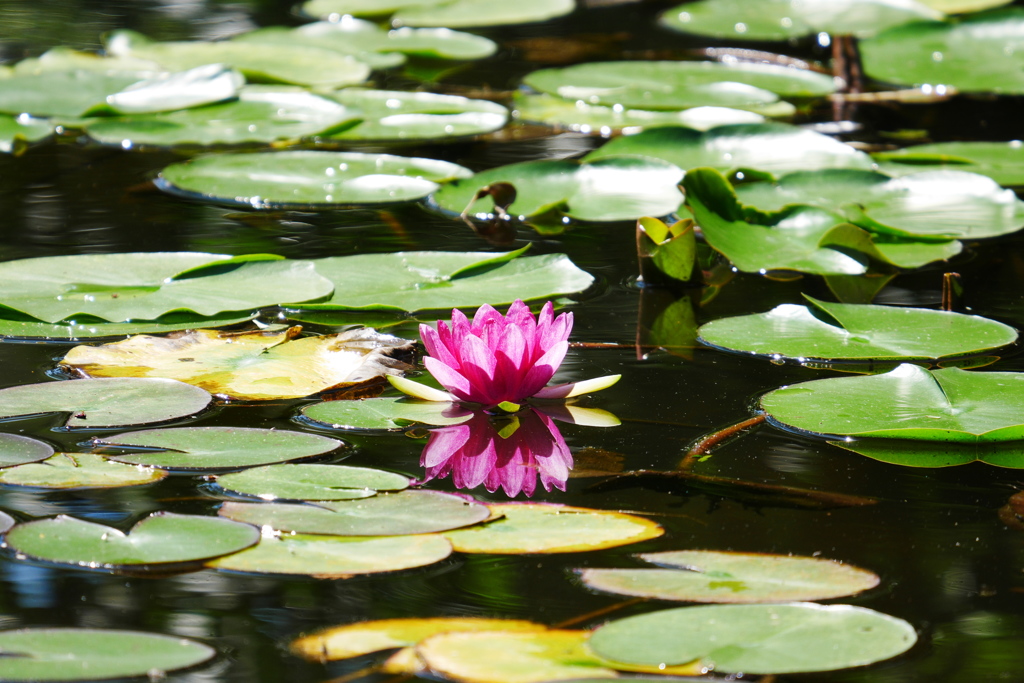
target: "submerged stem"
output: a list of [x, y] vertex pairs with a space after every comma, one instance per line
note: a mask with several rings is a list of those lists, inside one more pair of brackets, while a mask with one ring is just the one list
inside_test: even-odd
[[765, 414], [759, 414], [754, 417], [729, 426], [704, 437], [695, 443], [689, 450], [683, 460], [679, 463], [678, 469], [688, 469], [693, 466], [701, 455], [705, 455], [714, 446], [744, 430], [765, 422]]

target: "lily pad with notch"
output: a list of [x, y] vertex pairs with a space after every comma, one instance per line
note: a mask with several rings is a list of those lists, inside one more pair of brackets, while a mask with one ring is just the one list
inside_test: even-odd
[[373, 496], [379, 491], [399, 491], [408, 488], [412, 480], [405, 476], [381, 470], [333, 464], [279, 464], [248, 469], [240, 472], [218, 476], [216, 482], [219, 487], [230, 492], [271, 500], [281, 499], [315, 501], [359, 499]]
[[783, 304], [766, 313], [740, 316], [713, 321], [698, 328], [699, 339], [705, 344], [725, 350], [771, 357], [775, 359], [818, 359], [833, 361], [928, 359], [935, 360], [967, 356], [990, 351], [1017, 342], [1018, 335], [1015, 329], [993, 320], [954, 312], [913, 308], [824, 302], [805, 295], [808, 305]]
[[588, 645], [595, 653], [612, 661], [648, 665], [672, 665], [694, 662], [722, 673], [777, 674], [834, 670], [860, 666], [888, 659], [908, 650], [917, 640], [915, 629], [906, 621], [865, 608], [846, 605], [820, 605], [812, 603], [783, 603], [763, 605], [709, 605], [669, 609], [612, 621], [598, 628], [591, 636]]
[[167, 635], [125, 630], [88, 628], [27, 628], [0, 631], [0, 647], [5, 655], [0, 660], [0, 678], [6, 681], [28, 682], [77, 681], [143, 677], [154, 672], [169, 672], [202, 664], [216, 656], [216, 651], [208, 645], [177, 635]]
[[593, 568], [578, 569], [577, 573], [585, 585], [596, 590], [653, 599], [709, 603], [749, 603], [821, 600], [853, 595], [877, 586], [880, 580], [875, 573], [847, 564], [821, 558], [755, 553], [695, 551], [674, 551], [640, 554], [639, 558], [664, 568], [613, 569]]
[[302, 417], [316, 423], [318, 427], [327, 427], [344, 430], [376, 430], [401, 431], [418, 424], [441, 426], [460, 424], [472, 418], [472, 412], [455, 404], [416, 400], [405, 397], [376, 397], [356, 400], [325, 401], [306, 406], [301, 411]]
[[435, 191], [440, 184], [456, 178], [469, 178], [472, 172], [458, 165], [434, 159], [402, 157], [391, 155], [320, 151], [286, 151], [282, 152], [209, 155], [166, 167], [160, 174], [157, 185], [165, 191], [229, 205], [241, 204], [253, 208], [312, 208], [359, 204], [378, 204], [418, 200]]
[[334, 502], [326, 501], [315, 504], [255, 503], [225, 502], [218, 513], [224, 517], [277, 530], [308, 534], [348, 536], [388, 536], [426, 534], [473, 525], [491, 517], [492, 513], [486, 506], [456, 495], [433, 491], [417, 490], [383, 494], [359, 500]]
[[193, 470], [226, 469], [264, 465], [323, 455], [344, 446], [343, 442], [324, 436], [296, 431], [233, 427], [182, 427], [135, 431], [92, 440], [91, 447], [106, 450], [114, 448], [128, 453], [106, 454], [109, 459], [133, 465], [174, 470]]
[[20, 385], [0, 390], [0, 419], [13, 418], [51, 413], [69, 413], [64, 429], [96, 429], [165, 422], [193, 415], [206, 409], [213, 397], [205, 390], [175, 380], [151, 378], [112, 378], [108, 379], [78, 380]]
[[98, 455], [87, 453], [71, 453], [61, 452], [41, 462], [21, 465], [0, 470], [0, 483], [5, 485], [54, 489], [113, 488], [144, 485], [156, 482], [168, 477], [167, 472], [115, 462]]
[[401, 374], [408, 366], [400, 357], [412, 355], [412, 341], [376, 332], [371, 328], [356, 328], [330, 335], [299, 337], [302, 327], [238, 332], [222, 332], [214, 330], [189, 330], [160, 337], [140, 335], [98, 346], [83, 345], [72, 348], [61, 361], [61, 367], [85, 377], [160, 377], [174, 379], [200, 387], [218, 396], [252, 401], [300, 398], [327, 391], [376, 381], [389, 374]]
[[264, 536], [256, 547], [207, 563], [210, 567], [228, 571], [261, 574], [279, 574], [304, 575], [327, 579], [342, 579], [354, 576], [398, 571], [431, 565], [446, 559], [452, 552], [451, 546], [443, 537], [433, 534], [378, 537], [355, 537], [299, 535], [292, 534], [284, 537]]
[[21, 523], [6, 533], [3, 546], [15, 552], [35, 560], [90, 569], [148, 571], [169, 571], [176, 565], [188, 565], [237, 552], [257, 543], [261, 534], [256, 527], [217, 517], [175, 514], [168, 512], [157, 512], [137, 523], [127, 535], [115, 528], [62, 515], [54, 518]]
[[623, 513], [543, 503], [508, 503], [489, 506], [499, 518], [482, 525], [448, 532], [444, 534], [452, 543], [456, 551], [467, 553], [516, 554], [583, 552], [620, 546], [660, 537], [665, 532], [659, 525], [644, 518]]

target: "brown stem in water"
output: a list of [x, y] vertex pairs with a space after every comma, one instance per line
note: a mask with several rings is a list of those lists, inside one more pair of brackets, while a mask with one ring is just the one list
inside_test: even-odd
[[692, 446], [680, 463], [678, 469], [688, 469], [694, 465], [700, 456], [706, 454], [714, 446], [744, 430], [764, 422], [766, 418], [763, 413], [752, 418], [737, 423], [706, 436]]
[[380, 665], [375, 665], [360, 669], [324, 682], [325, 683], [348, 683], [380, 672]]
[[963, 290], [960, 273], [948, 272], [943, 274], [941, 305], [941, 310], [949, 312], [958, 311], [961, 307], [961, 298]]
[[618, 603], [566, 620], [552, 626], [555, 629], [561, 629], [566, 628], [598, 618], [626, 607], [645, 602], [645, 598], [635, 598], [633, 599]]

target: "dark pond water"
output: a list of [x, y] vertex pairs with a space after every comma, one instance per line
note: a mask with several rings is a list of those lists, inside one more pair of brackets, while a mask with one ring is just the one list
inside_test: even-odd
[[[157, 580], [57, 569], [0, 558], [0, 627], [55, 625], [132, 628], [202, 638], [223, 653], [214, 666], [170, 677], [174, 680], [323, 681], [366, 665], [361, 660], [325, 667], [300, 661], [284, 649], [291, 637], [321, 627], [376, 618], [472, 615], [535, 619], [553, 625], [623, 602], [622, 598], [592, 593], [577, 582], [570, 569], [585, 566], [636, 566], [633, 552], [687, 548], [819, 555], [869, 568], [882, 576], [880, 587], [845, 601], [909, 620], [921, 640], [908, 654], [868, 668], [820, 675], [780, 676], [779, 681], [1024, 681], [1024, 531], [1004, 526], [996, 512], [1024, 482], [1021, 473], [978, 464], [939, 470], [897, 468], [766, 426], [717, 448], [692, 472], [748, 483], [729, 485], [665, 478], [571, 478], [566, 492], [538, 493], [535, 499], [649, 514], [668, 530], [663, 539], [590, 554], [516, 557], [459, 555], [424, 570], [342, 581], [244, 576], [204, 571]], [[253, 216], [164, 196], [145, 185], [158, 169], [180, 157], [170, 153], [132, 153], [65, 142], [35, 148], [19, 158], [0, 156], [0, 260], [51, 255], [140, 251], [270, 252], [294, 258], [405, 250], [497, 250], [460, 223], [413, 206]], [[639, 306], [658, 307], [657, 295], [637, 289], [633, 226], [624, 223], [581, 226], [550, 240], [521, 229], [517, 246], [531, 241], [534, 253], [565, 253], [599, 280], [575, 307], [574, 341], [616, 343], [620, 347], [572, 349], [558, 377], [568, 380], [622, 372], [621, 384], [595, 397], [591, 404], [617, 413], [623, 426], [606, 430], [567, 426], [561, 430], [579, 460], [597, 456], [628, 470], [671, 470], [699, 436], [747, 418], [758, 394], [785, 384], [827, 376], [821, 371], [697, 349], [685, 357], [655, 350], [639, 361], [634, 347]], [[100, 31], [133, 27], [157, 39], [222, 37], [259, 25], [295, 22], [287, 2], [98, 2], [0, 0], [0, 58], [11, 62], [58, 44], [96, 48]], [[525, 71], [566, 60], [681, 56], [705, 45], [654, 27], [659, 2], [585, 9], [557, 22], [488, 32], [505, 46], [499, 55], [452, 77], [449, 90], [509, 89]], [[177, 476], [156, 485], [109, 491], [48, 492], [0, 488], [0, 507], [21, 519], [64, 513], [126, 529], [154, 509], [212, 515], [218, 503], [195, 477]], [[934, 138], [1012, 139], [1018, 132], [1020, 101], [860, 108], [861, 140], [902, 128], [926, 128]], [[952, 265], [963, 275], [967, 305], [976, 313], [1024, 328], [1024, 238], [1014, 236], [971, 249]], [[514, 127], [524, 136], [400, 150], [482, 169], [517, 161], [574, 157], [601, 143], [578, 134], [542, 135]], [[824, 284], [813, 276], [785, 283], [742, 274], [698, 313], [702, 321], [768, 309], [806, 294], [827, 297]], [[422, 442], [402, 435], [345, 437], [354, 447], [344, 462], [418, 475]], [[0, 346], [1, 386], [45, 381], [67, 345], [8, 342]], [[292, 418], [303, 401], [221, 408], [196, 423], [303, 429]], [[932, 268], [898, 277], [878, 298], [882, 303], [936, 306], [939, 302], [942, 269]], [[0, 430], [32, 435], [73, 449], [85, 436], [54, 431], [55, 418], [2, 422]], [[810, 506], [806, 497], [762, 493], [761, 484], [875, 499], [874, 505]], [[825, 57], [813, 44], [800, 42], [786, 51], [800, 57]], [[1024, 370], [1021, 356], [1001, 359], [992, 369]], [[617, 615], [646, 612], [668, 603], [648, 603], [620, 609]], [[484, 501], [503, 497], [476, 490]]]

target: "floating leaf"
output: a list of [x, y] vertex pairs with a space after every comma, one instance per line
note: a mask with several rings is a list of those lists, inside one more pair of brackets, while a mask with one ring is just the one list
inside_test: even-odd
[[1024, 226], [1024, 202], [989, 178], [968, 172], [946, 170], [917, 173], [895, 178], [871, 171], [826, 169], [820, 171], [790, 173], [774, 183], [761, 182], [744, 184], [737, 188], [738, 200], [763, 212], [779, 210], [788, 205], [806, 204], [842, 214], [845, 219], [870, 231], [900, 238], [915, 238], [928, 240], [966, 238], [976, 239], [1012, 233]]
[[670, 551], [638, 555], [641, 559], [669, 568], [663, 569], [600, 569], [590, 568], [578, 570], [581, 580], [591, 588], [608, 592], [654, 599], [720, 603], [780, 602], [794, 600], [820, 600], [852, 595], [877, 586], [880, 578], [874, 573], [832, 560], [768, 554], [706, 551]]
[[[44, 321], [57, 322], [78, 314], [85, 314], [112, 321], [153, 320], [170, 311], [188, 310], [207, 317], [225, 311], [247, 310], [278, 303], [282, 300], [300, 300], [322, 298], [334, 289], [330, 282], [316, 273], [311, 262], [283, 260], [246, 262], [215, 254], [185, 252], [155, 253], [88, 254], [15, 260], [0, 263], [0, 304]], [[221, 265], [225, 267], [192, 273], [195, 268]]]
[[240, 91], [237, 99], [193, 108], [161, 113], [95, 118], [85, 121], [84, 127], [89, 136], [102, 143], [128, 148], [139, 145], [170, 147], [184, 145], [237, 145], [247, 143], [287, 142], [352, 126], [359, 122], [359, 113], [343, 106], [335, 100], [298, 89], [272, 86], [246, 86]]
[[36, 75], [48, 72], [59, 71], [63, 72], [88, 71], [104, 74], [120, 74], [126, 76], [134, 75], [138, 79], [148, 78], [167, 71], [153, 61], [127, 57], [118, 57], [73, 49], [66, 46], [55, 46], [37, 57], [23, 59], [15, 65], [11, 75]]
[[305, 397], [331, 389], [367, 382], [388, 374], [400, 374], [405, 364], [392, 355], [411, 354], [413, 342], [377, 332], [369, 328], [357, 328], [337, 334], [299, 338], [301, 326], [283, 330], [246, 332], [219, 332], [215, 330], [190, 330], [159, 337], [140, 335], [98, 346], [77, 346], [68, 351], [60, 365], [86, 377], [163, 377], [193, 384], [219, 396], [243, 400], [269, 400]]
[[471, 172], [461, 166], [433, 159], [400, 157], [392, 155], [318, 151], [288, 151], [284, 152], [210, 155], [166, 167], [161, 173], [158, 183], [159, 188], [226, 204], [241, 204], [254, 208], [295, 208], [334, 205], [399, 202], [420, 199], [437, 189], [439, 183], [470, 176]]
[[152, 429], [125, 433], [93, 440], [93, 447], [114, 447], [125, 450], [140, 448], [159, 452], [132, 452], [108, 457], [119, 462], [148, 467], [179, 470], [225, 469], [277, 463], [324, 454], [343, 446], [342, 442], [328, 437], [302, 432], [253, 428], [229, 427], [184, 427], [180, 428]]
[[720, 125], [763, 122], [766, 115], [777, 116], [788, 116], [793, 108], [787, 103], [777, 103], [776, 107], [766, 107], [759, 113], [725, 107], [711, 106], [700, 106], [678, 111], [657, 111], [640, 108], [630, 108], [588, 104], [579, 100], [574, 101], [546, 94], [532, 94], [518, 91], [513, 94], [514, 116], [520, 121], [535, 122], [563, 128], [582, 133], [598, 133], [606, 135], [625, 130], [632, 133], [642, 129], [664, 126], [684, 126], [698, 130], [706, 130]]
[[206, 408], [213, 397], [203, 389], [172, 380], [149, 378], [116, 378], [112, 379], [80, 380], [20, 385], [0, 390], [0, 419], [49, 413], [70, 413], [64, 428], [103, 428], [164, 422], [195, 414]]
[[244, 77], [236, 71], [219, 64], [208, 64], [181, 72], [161, 74], [135, 83], [118, 92], [108, 96], [105, 101], [113, 112], [124, 114], [140, 114], [183, 109], [217, 102], [236, 97], [245, 82]]
[[755, 169], [776, 174], [831, 168], [871, 169], [872, 161], [868, 155], [830, 137], [805, 129], [780, 123], [757, 123], [718, 126], [706, 132], [680, 127], [661, 127], [634, 135], [619, 137], [587, 155], [587, 161], [614, 155], [632, 154], [660, 158], [685, 170], [701, 167], [712, 167], [723, 173], [740, 169]]
[[783, 304], [766, 313], [722, 319], [701, 326], [698, 332], [703, 343], [729, 350], [781, 358], [820, 359], [833, 360], [934, 359], [978, 353], [1014, 343], [1018, 334], [1013, 328], [989, 319], [952, 312], [911, 308], [822, 302], [806, 296], [809, 306]]
[[487, 507], [452, 494], [420, 490], [385, 494], [350, 502], [323, 502], [316, 505], [303, 504], [225, 502], [218, 513], [228, 518], [278, 530], [300, 533], [348, 536], [409, 535], [436, 532], [475, 524], [491, 516], [491, 512]]
[[257, 49], [243, 42], [226, 41], [216, 42], [197, 41], [155, 42], [133, 31], [117, 30], [106, 36], [106, 50], [110, 55], [136, 58], [153, 61], [177, 72], [209, 64], [222, 64], [236, 68], [250, 80], [320, 87], [338, 87], [363, 83], [370, 74], [370, 67], [351, 56], [297, 42], [287, 45], [264, 43]]
[[56, 489], [92, 488], [109, 488], [147, 484], [162, 480], [167, 476], [166, 472], [114, 462], [97, 455], [85, 453], [58, 453], [43, 462], [17, 466], [0, 471], [0, 484]]
[[910, 648], [916, 641], [915, 629], [905, 621], [864, 608], [846, 605], [818, 605], [811, 602], [767, 605], [714, 605], [669, 609], [614, 621], [598, 628], [589, 639], [589, 647], [599, 655], [614, 661], [651, 665], [674, 665], [698, 660], [701, 665], [720, 673], [773, 674], [834, 670], [869, 664], [896, 656]]
[[332, 500], [344, 500], [369, 497], [380, 491], [399, 491], [409, 487], [410, 479], [402, 475], [377, 469], [330, 464], [282, 464], [249, 469], [241, 472], [218, 476], [217, 483], [220, 487], [231, 492], [255, 496], [267, 500], [282, 499], [319, 501]]
[[879, 170], [891, 176], [896, 176], [936, 169], [960, 170], [987, 176], [1003, 186], [1024, 186], [1024, 145], [1019, 141], [1005, 142], [953, 142], [919, 145], [891, 152], [880, 152], [873, 155], [879, 163]]
[[456, 180], [442, 187], [431, 198], [444, 211], [457, 214], [466, 211], [482, 220], [491, 219], [492, 213], [474, 199], [480, 189], [498, 183], [510, 183], [517, 191], [508, 213], [523, 218], [554, 211], [579, 220], [596, 221], [634, 220], [644, 215], [659, 216], [671, 213], [679, 207], [683, 197], [677, 187], [683, 173], [679, 168], [662, 160], [623, 156], [598, 159], [593, 162], [559, 161], [533, 161], [514, 164], [484, 171], [464, 180]]
[[[510, 303], [517, 299], [530, 300], [580, 292], [588, 288], [594, 281], [593, 277], [576, 266], [563, 253], [522, 258], [523, 250], [501, 253], [473, 252], [401, 252], [386, 254], [364, 254], [315, 260], [317, 272], [331, 280], [336, 288], [333, 296], [325, 302], [293, 304], [287, 306], [306, 310], [385, 309], [414, 311], [473, 307], [488, 303], [495, 306]], [[374, 278], [366, 278], [365, 273], [375, 273]]]
[[583, 508], [541, 503], [490, 504], [491, 511], [502, 518], [471, 528], [444, 533], [457, 551], [467, 553], [513, 554], [583, 552], [625, 545], [659, 537], [665, 532], [659, 525], [646, 519], [628, 514]]
[[330, 628], [298, 638], [291, 643], [291, 650], [300, 657], [317, 662], [342, 660], [385, 650], [414, 646], [426, 638], [437, 634], [455, 632], [498, 631], [548, 631], [545, 626], [532, 622], [521, 620], [453, 617], [449, 618], [400, 618], [361, 622]]
[[[234, 325], [252, 320], [257, 316], [208, 318], [171, 313], [155, 321], [147, 321], [120, 323], [95, 322], [57, 323], [46, 323], [29, 320], [20, 320], [0, 318], [0, 338], [25, 338], [62, 341], [75, 341], [81, 339], [93, 339], [145, 333], [162, 333], [207, 327], [220, 327]], [[4, 314], [13, 312], [0, 310]]]
[[0, 678], [6, 681], [66, 681], [140, 677], [198, 665], [214, 657], [217, 651], [206, 645], [183, 637], [122, 630], [82, 628], [29, 628], [17, 630], [0, 631], [0, 647], [6, 656], [0, 658]]
[[146, 569], [166, 569], [162, 565], [197, 562], [233, 553], [253, 545], [260, 539], [259, 530], [252, 526], [217, 517], [173, 514], [169, 512], [157, 512], [137, 523], [128, 534], [110, 527], [62, 515], [54, 518], [28, 522], [16, 526], [5, 535], [4, 547], [33, 559], [85, 568], [114, 570], [123, 568]]
[[451, 546], [443, 537], [430, 534], [378, 538], [292, 535], [280, 538], [265, 535], [258, 545], [250, 549], [209, 563], [211, 567], [232, 571], [254, 573], [310, 575], [319, 578], [345, 578], [356, 575], [397, 571], [429, 565], [443, 560], [451, 554]]
[[326, 142], [337, 140], [359, 140], [406, 141], [431, 140], [483, 134], [503, 128], [508, 119], [508, 111], [501, 105], [485, 100], [423, 92], [408, 92], [346, 88], [333, 93], [331, 97], [348, 108], [360, 112], [364, 120], [354, 126], [333, 134], [316, 136], [317, 141]]
[[417, 423], [440, 426], [459, 424], [472, 418], [472, 412], [455, 404], [413, 400], [408, 398], [381, 397], [356, 400], [325, 401], [302, 408], [302, 416], [321, 425], [336, 429], [357, 430], [401, 430]]
[[940, 94], [950, 87], [962, 92], [1010, 94], [1024, 94], [1024, 64], [1021, 60], [1024, 53], [1024, 8], [1013, 7], [967, 16], [945, 22], [918, 22], [895, 28], [860, 43], [860, 49], [865, 73], [873, 79], [893, 84], [913, 86], [926, 86]]
[[85, 115], [92, 109], [105, 107], [106, 98], [140, 80], [139, 74], [114, 73], [110, 74], [91, 71], [74, 70], [46, 72], [38, 74], [16, 74], [8, 78], [0, 79], [0, 111], [16, 116], [25, 113], [37, 116], [79, 117]]
[[955, 466], [976, 462], [983, 462], [996, 467], [1016, 469], [1024, 469], [1024, 441], [966, 443], [935, 441], [917, 441], [905, 439], [859, 438], [855, 440], [829, 441], [833, 445], [885, 463], [911, 467], [934, 468]]
[[527, 75], [523, 82], [534, 89], [572, 101], [581, 100], [585, 103], [655, 110], [675, 110], [701, 106], [719, 106], [760, 112], [760, 108], [775, 105], [780, 98], [825, 97], [836, 89], [832, 77], [804, 69], [752, 62], [613, 61], [582, 64], [561, 68], [540, 70]]
[[54, 450], [49, 444], [26, 436], [4, 433], [0, 433], [0, 468], [4, 468], [42, 461], [47, 459], [54, 454]]
[[544, 21], [571, 13], [575, 7], [575, 0], [519, 0], [514, 3], [495, 3], [489, 0], [448, 0], [444, 2], [418, 2], [414, 4], [406, 3], [392, 18], [393, 23], [398, 26], [443, 27], [471, 27], [511, 25]]
[[942, 442], [973, 443], [1000, 442], [1024, 439], [1024, 421], [1018, 408], [1024, 398], [1024, 373], [1002, 372], [972, 372], [956, 368], [929, 371], [912, 364], [903, 364], [888, 373], [861, 377], [832, 378], [801, 383], [770, 392], [762, 397], [760, 404], [773, 420], [790, 427], [814, 433], [853, 436], [897, 438]]
[[942, 12], [913, 0], [701, 0], [668, 10], [661, 18], [661, 23], [669, 28], [699, 35], [733, 40], [784, 41], [822, 32], [834, 35], [852, 34], [861, 37], [869, 36], [893, 27], [916, 21], [943, 19]]
[[11, 153], [17, 151], [20, 145], [38, 141], [50, 136], [54, 131], [52, 122], [43, 119], [39, 119], [26, 115], [14, 116], [0, 113], [0, 153]]

